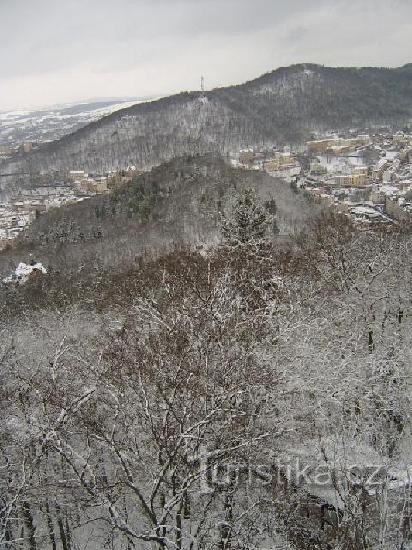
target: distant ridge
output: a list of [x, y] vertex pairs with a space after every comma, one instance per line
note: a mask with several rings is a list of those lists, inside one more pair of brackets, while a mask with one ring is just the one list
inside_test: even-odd
[[94, 172], [102, 172], [133, 164], [141, 168], [147, 168], [179, 155], [215, 152], [222, 154], [250, 145], [266, 145], [298, 142], [306, 139], [315, 131], [386, 124], [404, 125], [412, 119], [412, 63], [396, 68], [363, 67], [359, 68], [336, 68], [306, 63], [280, 68], [240, 85], [219, 88], [205, 93], [196, 91], [183, 93], [122, 109], [88, 125], [56, 142], [45, 145], [35, 152], [15, 161], [20, 169], [11, 169], [6, 171], [43, 171], [67, 169], [84, 169]]

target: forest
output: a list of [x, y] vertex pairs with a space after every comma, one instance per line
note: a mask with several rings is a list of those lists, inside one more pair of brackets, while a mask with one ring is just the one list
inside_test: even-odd
[[[64, 208], [39, 220], [17, 246], [2, 255], [2, 271], [6, 273], [18, 256], [30, 250], [50, 268], [47, 274], [36, 274], [24, 285], [2, 285], [0, 293], [1, 320], [0, 357], [1, 367], [0, 548], [84, 550], [89, 549], [317, 549], [326, 550], [407, 549], [412, 544], [409, 458], [411, 454], [411, 227], [405, 226], [361, 231], [347, 217], [326, 212], [300, 194], [293, 203], [294, 191], [286, 184], [272, 179], [272, 189], [263, 175], [235, 171], [214, 158], [183, 157], [145, 174], [113, 197], [92, 199], [88, 205]], [[148, 247], [162, 229], [168, 236], [149, 252]], [[99, 223], [103, 227], [101, 236], [92, 234]]]

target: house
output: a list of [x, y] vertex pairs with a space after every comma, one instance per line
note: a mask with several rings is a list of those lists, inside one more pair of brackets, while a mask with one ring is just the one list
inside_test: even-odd
[[325, 166], [317, 159], [316, 159], [310, 162], [310, 173], [314, 175], [323, 175], [327, 173], [327, 170]]
[[374, 208], [370, 206], [355, 206], [349, 210], [352, 217], [355, 222], [366, 223], [370, 223], [374, 222], [381, 223], [387, 223], [391, 221], [389, 218]]
[[13, 151], [12, 151], [11, 147], [3, 145], [0, 145], [0, 158], [3, 157], [7, 157], [11, 155]]
[[324, 153], [333, 145], [337, 143], [335, 138], [328, 138], [330, 139], [325, 139], [309, 141], [306, 144], [307, 148], [307, 152], [315, 154]]
[[83, 170], [73, 170], [69, 172], [69, 180], [73, 182], [77, 181], [78, 180], [86, 179], [88, 176], [88, 174]]
[[307, 149], [308, 153], [318, 154], [327, 153], [340, 154], [352, 151], [359, 147], [363, 147], [370, 144], [371, 140], [369, 135], [360, 135], [354, 138], [331, 138], [307, 142]]
[[384, 157], [380, 159], [373, 169], [372, 172], [373, 179], [377, 181], [382, 181], [383, 175], [385, 171], [388, 167], [389, 163], [388, 159]]
[[351, 186], [356, 187], [361, 186], [366, 184], [368, 180], [368, 176], [367, 173], [362, 172], [358, 173], [354, 173], [345, 175], [338, 175], [334, 176], [334, 181], [337, 186], [343, 186], [341, 187]]

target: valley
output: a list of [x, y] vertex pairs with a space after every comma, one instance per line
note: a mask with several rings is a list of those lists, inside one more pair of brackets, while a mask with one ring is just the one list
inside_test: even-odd
[[28, 550], [409, 550], [412, 546], [411, 424], [412, 264], [412, 65], [395, 68], [334, 68], [310, 63], [281, 68], [241, 85], [191, 92], [135, 104], [98, 103], [42, 113], [0, 114], [0, 250], [0, 417], [0, 549]]

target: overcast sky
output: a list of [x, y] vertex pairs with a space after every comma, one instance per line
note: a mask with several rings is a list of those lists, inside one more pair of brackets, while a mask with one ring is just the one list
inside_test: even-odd
[[412, 0], [49, 0], [0, 0], [0, 110], [36, 107], [97, 97], [110, 97], [163, 95], [200, 86], [200, 76], [204, 75], [207, 88], [245, 81], [277, 67], [302, 62], [314, 62], [329, 65], [361, 65], [398, 66], [412, 61]]

